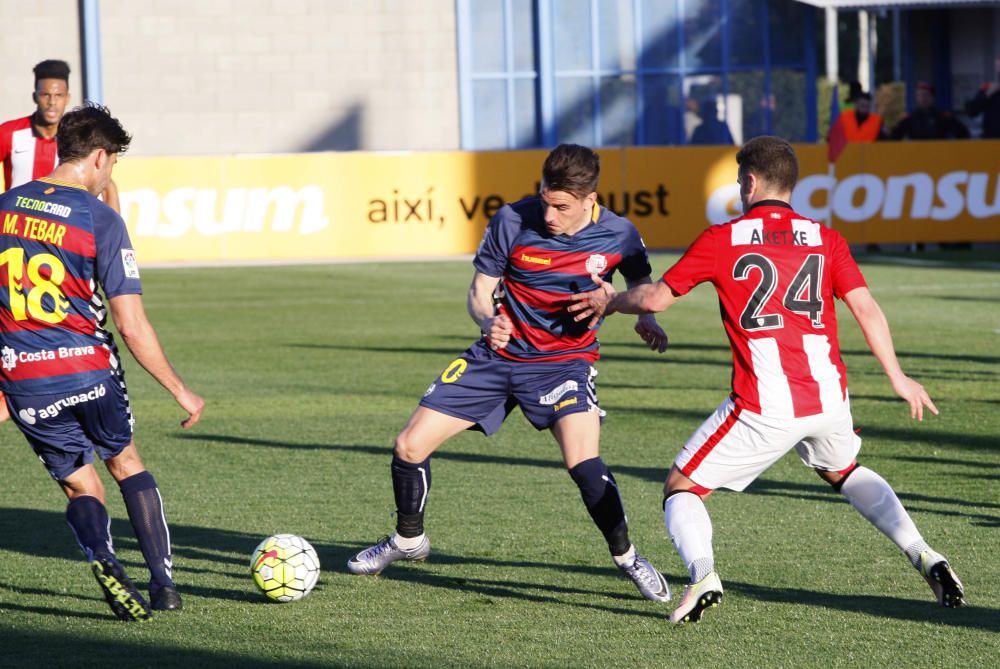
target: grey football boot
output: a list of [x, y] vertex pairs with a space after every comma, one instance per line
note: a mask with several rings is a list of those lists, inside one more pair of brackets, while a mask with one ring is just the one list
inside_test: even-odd
[[635, 560], [631, 565], [619, 567], [633, 582], [639, 590], [643, 597], [656, 602], [665, 602], [670, 600], [671, 596], [669, 587], [663, 575], [653, 567], [648, 560], [636, 554]]
[[349, 572], [356, 575], [377, 575], [393, 562], [398, 560], [423, 561], [430, 555], [430, 543], [426, 534], [418, 547], [409, 550], [401, 549], [393, 542], [392, 537], [387, 536], [374, 545], [360, 552], [348, 561], [347, 566]]

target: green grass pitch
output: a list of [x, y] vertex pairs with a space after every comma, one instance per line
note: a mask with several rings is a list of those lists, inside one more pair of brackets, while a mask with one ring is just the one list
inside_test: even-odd
[[[967, 608], [938, 609], [926, 585], [899, 552], [791, 454], [742, 494], [719, 492], [707, 503], [714, 522], [717, 565], [727, 591], [724, 603], [697, 625], [674, 628], [665, 620], [672, 606], [645, 601], [614, 568], [549, 435], [535, 432], [517, 411], [495, 438], [463, 433], [436, 454], [426, 526], [434, 548], [428, 563], [396, 565], [377, 578], [352, 577], [343, 568], [348, 556], [393, 529], [389, 457], [392, 440], [427, 386], [478, 335], [463, 306], [472, 268], [468, 261], [145, 271], [146, 306], [174, 364], [208, 403], [201, 424], [182, 432], [180, 408], [127, 356], [140, 452], [160, 483], [171, 527], [178, 584], [186, 601], [183, 612], [157, 615], [149, 625], [114, 621], [64, 521], [64, 500], [12, 424], [0, 425], [5, 463], [0, 495], [0, 659], [5, 666], [58, 667], [995, 667], [1000, 651], [1000, 277], [996, 264], [911, 267], [868, 259], [861, 264], [892, 325], [903, 368], [926, 385], [942, 413], [917, 424], [893, 393], [848, 313], [840, 306], [842, 338], [858, 426], [865, 441], [860, 459], [892, 483], [931, 545], [948, 556], [967, 587]], [[727, 393], [731, 363], [712, 289], [703, 285], [661, 318], [672, 340], [664, 357], [648, 352], [631, 330], [631, 317], [614, 316], [605, 324], [598, 391], [607, 415], [601, 449], [622, 488], [635, 543], [666, 575], [678, 597], [687, 576], [662, 527], [661, 479], [679, 446]], [[287, 605], [270, 604], [256, 592], [247, 570], [251, 551], [264, 536], [280, 532], [303, 534], [317, 549], [324, 569], [318, 587], [305, 600]], [[116, 487], [104, 471], [117, 550], [135, 580], [145, 584], [146, 574]], [[660, 272], [677, 257], [661, 255], [652, 264]]]

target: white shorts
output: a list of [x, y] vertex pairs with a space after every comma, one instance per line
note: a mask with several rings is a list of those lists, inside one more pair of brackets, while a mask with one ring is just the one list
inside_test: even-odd
[[805, 465], [822, 470], [841, 471], [850, 466], [860, 450], [861, 440], [854, 431], [849, 400], [833, 411], [802, 418], [770, 418], [736, 407], [730, 397], [691, 436], [676, 458], [674, 463], [680, 471], [697, 484], [708, 489], [726, 488], [741, 491], [793, 447]]

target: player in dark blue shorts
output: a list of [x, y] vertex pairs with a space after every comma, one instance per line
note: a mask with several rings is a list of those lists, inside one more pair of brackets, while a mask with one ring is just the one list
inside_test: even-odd
[[[152, 610], [181, 609], [181, 600], [173, 581], [169, 533], [158, 487], [138, 455], [132, 434], [133, 420], [118, 349], [105, 327], [108, 311], [135, 360], [169, 391], [188, 416], [181, 425], [189, 428], [199, 420], [205, 401], [186, 387], [168, 361], [144, 312], [137, 262], [122, 217], [94, 196], [106, 188], [119, 153], [126, 151], [131, 137], [104, 107], [89, 104], [63, 116], [58, 133], [59, 164], [49, 177], [35, 180], [0, 195], [0, 383], [11, 417], [69, 499], [66, 517], [114, 614], [125, 620], [148, 620]], [[92, 462], [97, 455], [117, 482], [150, 575], [149, 602], [135, 589], [114, 554], [103, 485]], [[104, 298], [95, 291], [99, 284]]]
[[[591, 516], [607, 542], [614, 561], [648, 599], [665, 602], [671, 596], [665, 578], [632, 546], [617, 482], [599, 455], [600, 411], [594, 382], [597, 372], [592, 366], [599, 356], [596, 330], [574, 321], [565, 309], [572, 294], [594, 289], [592, 274], [610, 280], [615, 271], [621, 272], [629, 286], [650, 282], [651, 269], [643, 242], [633, 224], [596, 204], [600, 159], [591, 149], [575, 145], [560, 145], [549, 154], [542, 169], [541, 194], [503, 207], [491, 220], [474, 260], [475, 271], [466, 306], [484, 336], [441, 372], [396, 440], [391, 469], [397, 512], [396, 534], [357, 554], [347, 563], [350, 572], [361, 575], [378, 574], [395, 559], [424, 560], [431, 549], [424, 531], [423, 517], [431, 482], [430, 456], [444, 441], [466, 429], [479, 429], [488, 435], [497, 431], [508, 413], [517, 405], [536, 429], [549, 429], [561, 447], [564, 462]], [[635, 329], [653, 350], [665, 351], [668, 339], [654, 319], [642, 317]]]

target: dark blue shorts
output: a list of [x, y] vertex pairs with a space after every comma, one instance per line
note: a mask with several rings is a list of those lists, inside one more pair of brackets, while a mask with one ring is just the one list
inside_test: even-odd
[[420, 405], [451, 416], [476, 423], [474, 427], [488, 435], [495, 433], [515, 406], [519, 406], [526, 417], [537, 430], [549, 429], [556, 420], [573, 413], [599, 410], [594, 380], [597, 372], [586, 359], [557, 362], [515, 362], [498, 355], [480, 340], [447, 366], [425, 393]]
[[132, 440], [133, 419], [125, 388], [117, 378], [111, 377], [94, 385], [70, 392], [40, 396], [5, 396], [12, 419], [24, 434], [52, 477], [59, 482], [81, 467], [94, 461], [95, 452], [102, 461], [117, 456]]

